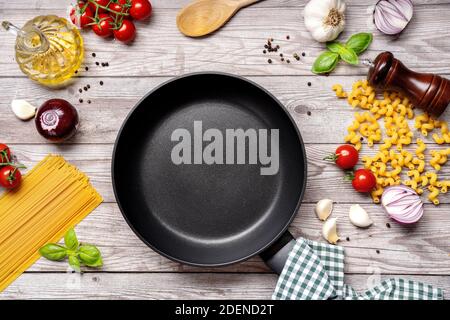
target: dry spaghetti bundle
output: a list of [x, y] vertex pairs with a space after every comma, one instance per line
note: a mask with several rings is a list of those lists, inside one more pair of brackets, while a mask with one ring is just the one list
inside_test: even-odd
[[102, 198], [90, 184], [86, 175], [67, 162], [60, 156], [49, 155], [44, 159], [29, 172], [25, 176], [20, 186], [16, 189], [0, 196], [0, 293], [39, 258], [38, 249], [49, 242], [58, 242], [68, 230], [84, 218], [102, 202]]

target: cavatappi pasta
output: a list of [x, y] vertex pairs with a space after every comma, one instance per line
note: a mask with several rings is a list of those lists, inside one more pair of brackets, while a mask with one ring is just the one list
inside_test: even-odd
[[61, 156], [48, 156], [25, 175], [20, 186], [13, 191], [7, 192], [0, 196], [0, 293], [39, 258], [38, 249], [47, 243], [59, 241], [68, 230], [84, 218], [102, 202], [102, 198], [90, 184], [88, 178], [76, 168], [68, 163]]
[[[438, 195], [446, 192], [450, 185], [450, 180], [440, 180], [438, 174], [442, 167], [447, 161], [450, 154], [450, 148], [439, 150], [429, 150], [430, 160], [426, 163], [427, 146], [421, 138], [414, 139], [414, 133], [411, 128], [408, 120], [413, 120], [414, 127], [426, 138], [432, 131], [431, 137], [437, 145], [450, 144], [450, 135], [448, 124], [444, 121], [435, 119], [425, 113], [416, 115], [413, 107], [408, 98], [396, 92], [384, 92], [381, 99], [366, 80], [360, 80], [353, 83], [351, 92], [345, 92], [341, 84], [333, 84], [332, 88], [338, 98], [345, 98], [350, 106], [362, 109], [362, 112], [355, 112], [353, 121], [347, 129], [347, 134], [344, 139], [345, 142], [353, 144], [357, 150], [361, 149], [365, 140], [368, 147], [372, 148], [377, 145], [379, 150], [372, 156], [365, 156], [361, 158], [365, 168], [373, 172], [377, 181], [377, 187], [371, 194], [374, 202], [379, 203], [383, 188], [394, 185], [405, 184], [414, 189], [419, 195], [428, 190], [428, 199], [435, 204], [439, 204]], [[415, 141], [415, 149], [408, 151], [412, 146]], [[382, 122], [384, 129], [380, 128]]]

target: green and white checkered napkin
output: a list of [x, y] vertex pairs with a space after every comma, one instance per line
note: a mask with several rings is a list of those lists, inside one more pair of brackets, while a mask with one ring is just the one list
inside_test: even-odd
[[344, 247], [330, 245], [300, 238], [290, 253], [271, 299], [280, 300], [305, 300], [336, 299], [359, 300], [443, 300], [443, 293], [441, 289], [418, 282], [400, 279], [388, 279], [361, 295], [357, 294], [355, 290], [349, 286], [344, 284]]

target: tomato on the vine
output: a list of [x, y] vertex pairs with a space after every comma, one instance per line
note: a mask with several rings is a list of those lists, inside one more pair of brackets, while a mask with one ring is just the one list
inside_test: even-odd
[[[107, 8], [110, 2], [110, 0], [94, 0], [95, 4], [92, 2], [89, 3], [89, 6], [94, 15], [97, 9], [97, 5]], [[100, 7], [98, 7], [98, 13], [102, 13], [106, 12], [106, 10]]]
[[0, 163], [7, 163], [11, 162], [11, 153], [9, 148], [7, 145], [0, 143]]
[[92, 26], [92, 29], [98, 36], [103, 37], [108, 37], [112, 35], [113, 33], [113, 27], [114, 21], [112, 17], [110, 15], [106, 14], [99, 14], [97, 23]]
[[108, 7], [111, 12], [109, 13], [113, 16], [121, 16], [117, 14], [121, 14], [119, 13], [127, 14], [128, 8], [128, 7], [118, 2], [111, 2]]
[[136, 35], [136, 29], [134, 24], [131, 20], [123, 19], [122, 24], [119, 28], [114, 30], [114, 35], [116, 39], [122, 42], [128, 43], [134, 40]]
[[343, 145], [338, 147], [334, 153], [324, 158], [324, 160], [335, 162], [337, 166], [345, 170], [353, 168], [357, 163], [359, 159], [359, 154], [357, 150], [351, 145]]
[[12, 189], [16, 187], [20, 184], [22, 177], [22, 176], [18, 168], [13, 166], [7, 165], [9, 166], [5, 166], [0, 169], [0, 185], [8, 189]]
[[71, 8], [70, 14], [70, 18], [73, 24], [74, 24], [82, 28], [86, 28], [89, 24], [93, 22], [93, 13], [89, 5], [88, 6], [83, 2], [79, 2], [76, 6]]
[[376, 186], [376, 179], [374, 175], [370, 170], [366, 169], [359, 169], [354, 172], [354, 173], [352, 181], [352, 185], [355, 190], [359, 192], [366, 193], [372, 191]]
[[152, 8], [151, 4], [149, 0], [131, 0], [131, 6], [129, 10], [130, 16], [137, 20], [143, 20], [149, 17], [151, 17], [150, 16], [152, 12]]

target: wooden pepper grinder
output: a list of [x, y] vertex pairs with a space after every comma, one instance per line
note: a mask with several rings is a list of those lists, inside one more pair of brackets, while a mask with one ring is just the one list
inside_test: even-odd
[[377, 56], [373, 63], [366, 62], [370, 67], [367, 78], [370, 85], [385, 90], [391, 90], [401, 92], [409, 98], [413, 105], [424, 110], [431, 115], [439, 117], [450, 104], [450, 80], [446, 79], [434, 74], [418, 73], [407, 68], [402, 62], [395, 58], [391, 52], [383, 52]]

